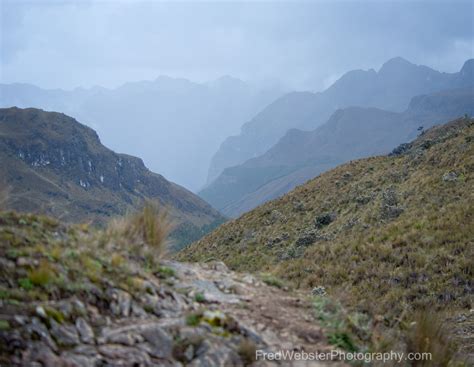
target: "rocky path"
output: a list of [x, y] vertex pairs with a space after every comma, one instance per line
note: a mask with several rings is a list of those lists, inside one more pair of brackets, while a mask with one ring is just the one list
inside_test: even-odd
[[[311, 306], [302, 294], [293, 293], [265, 284], [254, 276], [230, 272], [223, 263], [192, 264], [164, 261], [162, 269], [166, 276], [150, 273], [137, 268], [132, 270], [135, 278], [141, 280], [140, 291], [126, 292], [111, 281], [109, 289], [90, 288], [86, 293], [78, 293], [70, 298], [44, 302], [33, 302], [25, 309], [1, 300], [1, 317], [10, 327], [0, 331], [2, 347], [2, 361], [9, 361], [7, 365], [44, 366], [269, 366], [277, 365], [294, 366], [322, 366], [322, 362], [273, 361], [255, 360], [255, 351], [276, 352], [282, 350], [315, 352], [330, 350], [321, 330], [313, 318]], [[5, 260], [3, 266], [11, 267], [19, 265]], [[19, 260], [20, 265], [28, 260]]]
[[[276, 352], [282, 350], [287, 350], [313, 352], [326, 352], [335, 348], [329, 346], [325, 340], [323, 333], [315, 321], [312, 307], [304, 294], [294, 293], [264, 284], [261, 280], [251, 275], [244, 275], [230, 271], [222, 262], [201, 265], [195, 264], [169, 262], [169, 266], [175, 268], [181, 281], [179, 286], [204, 295], [211, 308], [218, 310], [238, 321], [240, 329], [255, 342], [255, 346], [261, 346], [263, 350]], [[310, 366], [325, 365], [319, 362], [311, 362], [305, 363], [301, 362], [274, 363], [254, 362], [255, 366], [281, 364], [285, 365]]]

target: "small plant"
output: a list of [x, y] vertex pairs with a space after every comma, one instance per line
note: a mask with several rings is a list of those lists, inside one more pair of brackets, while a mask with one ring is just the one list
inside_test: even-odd
[[201, 315], [197, 313], [191, 313], [193, 314], [189, 314], [186, 318], [186, 324], [189, 326], [195, 326], [199, 325], [200, 321], [201, 321], [202, 315]]
[[117, 253], [114, 253], [111, 258], [111, 265], [114, 267], [121, 267], [123, 263], [124, 265], [125, 260], [123, 256]]
[[281, 289], [282, 288], [284, 287], [284, 283], [279, 279], [273, 275], [269, 274], [263, 274], [262, 277], [262, 281], [266, 284], [270, 286], [273, 286]]
[[173, 277], [176, 275], [174, 269], [164, 266], [159, 266], [156, 272], [160, 277], [165, 278], [169, 277]]
[[54, 271], [50, 264], [46, 260], [42, 260], [38, 268], [31, 270], [28, 274], [28, 278], [33, 285], [38, 286], [45, 286], [52, 281], [55, 277]]
[[10, 329], [10, 325], [8, 321], [6, 320], [0, 320], [0, 331], [5, 331]]
[[32, 290], [34, 286], [30, 279], [28, 278], [20, 278], [18, 282], [20, 287], [25, 290], [27, 291]]
[[345, 313], [341, 305], [337, 302], [333, 301], [329, 298], [324, 296], [315, 296], [313, 299], [313, 303], [316, 313], [316, 317], [326, 329], [329, 343], [345, 350], [353, 352], [358, 351], [358, 348], [353, 339], [350, 326], [354, 327], [358, 326], [351, 320], [351, 317]]
[[240, 343], [237, 351], [244, 365], [245, 366], [249, 366], [256, 361], [256, 352], [257, 348], [254, 342], [248, 339], [243, 339]]
[[65, 318], [62, 312], [59, 311], [51, 307], [45, 307], [45, 311], [48, 317], [52, 318], [53, 319], [60, 324], [64, 322]]
[[206, 299], [203, 293], [197, 293], [194, 298], [195, 301], [201, 303], [205, 302], [206, 300]]

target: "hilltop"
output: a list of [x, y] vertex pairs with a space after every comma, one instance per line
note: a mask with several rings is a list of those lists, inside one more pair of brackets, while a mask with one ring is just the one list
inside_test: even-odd
[[141, 206], [145, 200], [155, 201], [165, 208], [176, 223], [176, 228], [172, 235], [178, 247], [198, 238], [210, 229], [223, 222], [224, 218], [215, 210], [201, 199], [187, 190], [148, 170], [139, 158], [114, 152], [102, 145], [95, 131], [64, 114], [44, 111], [32, 108], [27, 109], [9, 108], [0, 110], [0, 152], [2, 184], [11, 190], [4, 207], [25, 212], [43, 213], [70, 222], [91, 222], [102, 226], [115, 216], [120, 216]]
[[352, 161], [322, 174], [280, 198], [269, 202], [227, 223], [178, 254], [178, 259], [196, 261], [222, 260], [232, 269], [242, 271], [269, 271], [300, 288], [324, 287], [328, 293], [350, 308], [380, 317], [389, 325], [397, 324], [399, 319], [418, 310], [429, 310], [433, 315], [438, 312], [447, 313], [451, 318], [450, 329], [466, 329], [458, 335], [468, 353], [473, 353], [472, 312], [473, 275], [472, 264], [474, 244], [474, 119], [462, 118], [447, 124], [431, 128], [410, 143], [401, 145], [388, 156], [380, 156]]

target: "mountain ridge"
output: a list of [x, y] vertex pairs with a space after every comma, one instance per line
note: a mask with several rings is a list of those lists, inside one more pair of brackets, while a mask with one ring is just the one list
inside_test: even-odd
[[337, 110], [326, 123], [312, 131], [291, 130], [265, 153], [258, 157], [250, 159], [241, 165], [226, 169], [215, 183], [201, 192], [201, 196], [228, 216], [235, 217], [270, 199], [276, 198], [296, 186], [328, 169], [349, 160], [375, 155], [387, 153], [396, 146], [415, 137], [420, 127], [427, 128], [437, 123], [467, 114], [474, 114], [474, 88], [464, 88], [415, 97], [411, 101], [407, 110], [402, 113], [391, 112], [372, 107], [351, 107]]
[[[402, 58], [392, 58], [382, 65], [378, 72], [373, 69], [365, 70], [353, 70], [346, 73], [323, 92], [301, 94], [298, 100], [298, 94], [286, 94], [268, 106], [243, 126], [240, 134], [226, 139], [213, 157], [209, 171], [207, 186], [211, 184], [225, 168], [232, 167], [242, 163], [249, 159], [262, 154], [269, 149], [291, 128], [298, 128], [304, 130], [312, 130], [325, 123], [332, 113], [338, 109], [353, 106], [382, 108], [390, 111], [401, 112], [407, 108], [411, 98], [417, 95], [431, 93], [445, 89], [452, 89], [464, 87], [473, 84], [474, 77], [473, 68], [474, 60], [470, 59], [465, 62], [458, 73], [443, 73], [422, 65], [415, 65]], [[280, 127], [275, 131], [275, 123]], [[289, 100], [290, 95], [294, 101]]]
[[166, 180], [162, 175], [156, 174], [148, 170], [141, 159], [130, 155], [116, 153], [102, 145], [96, 132], [91, 128], [62, 113], [48, 112], [32, 108], [28, 109], [10, 108], [0, 110], [0, 154], [2, 158], [2, 175], [5, 185], [11, 188], [11, 194], [6, 204], [9, 208], [24, 211], [45, 213], [71, 222], [88, 221], [103, 225], [113, 217], [121, 215], [142, 205], [144, 200], [155, 200], [168, 210], [170, 215], [178, 224], [174, 236], [180, 246], [199, 236], [202, 229], [221, 223], [224, 219], [218, 212], [202, 200], [187, 190]]

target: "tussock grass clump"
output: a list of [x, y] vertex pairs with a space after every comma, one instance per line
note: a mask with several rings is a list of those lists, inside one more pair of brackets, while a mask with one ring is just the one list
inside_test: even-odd
[[262, 281], [266, 284], [270, 286], [273, 286], [281, 289], [285, 287], [285, 285], [283, 281], [277, 277], [269, 273], [265, 273], [261, 275]]
[[122, 218], [113, 220], [109, 225], [105, 234], [108, 239], [112, 239], [123, 248], [136, 255], [141, 255], [145, 256], [150, 253], [159, 259], [166, 252], [167, 240], [168, 235], [173, 227], [166, 211], [161, 209], [158, 205], [150, 202], [146, 202], [141, 210], [135, 213]]
[[456, 353], [457, 347], [452, 339], [446, 329], [446, 324], [440, 316], [431, 312], [424, 311], [418, 312], [414, 315], [413, 320], [406, 328], [404, 337], [408, 353], [428, 353], [432, 356], [430, 360], [421, 361], [417, 361], [416, 366], [437, 366], [441, 367], [454, 365], [456, 361]]
[[54, 270], [50, 264], [46, 260], [42, 260], [38, 267], [36, 269], [32, 269], [28, 274], [28, 278], [31, 283], [36, 286], [45, 286], [51, 282], [55, 279], [55, 274]]

